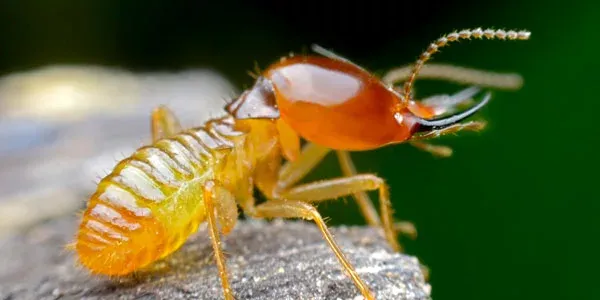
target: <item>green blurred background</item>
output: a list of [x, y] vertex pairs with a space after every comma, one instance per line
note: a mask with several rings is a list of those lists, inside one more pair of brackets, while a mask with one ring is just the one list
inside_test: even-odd
[[[600, 208], [597, 186], [600, 163], [596, 152], [600, 137], [594, 114], [600, 107], [597, 97], [598, 43], [600, 3], [592, 1], [544, 2], [510, 0], [498, 2], [457, 1], [233, 1], [166, 1], [66, 0], [45, 1], [3, 0], [0, 4], [0, 75], [58, 63], [107, 65], [142, 71], [171, 70], [193, 67], [209, 67], [222, 73], [240, 89], [253, 83], [246, 73], [257, 62], [264, 67], [289, 51], [300, 52], [312, 43], [319, 43], [380, 74], [387, 69], [412, 62], [430, 42], [444, 33], [463, 28], [484, 27], [527, 29], [532, 31], [531, 41], [522, 42], [478, 41], [457, 43], [435, 56], [435, 61], [493, 70], [521, 73], [526, 81], [523, 89], [516, 92], [495, 92], [492, 103], [479, 115], [489, 121], [489, 128], [481, 134], [468, 133], [442, 139], [436, 143], [452, 146], [456, 152], [450, 159], [438, 159], [408, 146], [397, 146], [353, 155], [360, 171], [377, 173], [388, 180], [397, 216], [416, 223], [420, 237], [415, 241], [405, 241], [408, 253], [416, 255], [430, 268], [434, 299], [600, 299], [597, 277], [596, 241], [600, 226], [595, 217]], [[322, 212], [331, 218], [330, 224], [365, 224], [351, 200], [347, 204], [333, 203], [321, 205]], [[331, 156], [308, 180], [339, 175], [335, 158]], [[418, 83], [419, 93], [427, 93], [429, 87], [452, 93], [461, 87]]]

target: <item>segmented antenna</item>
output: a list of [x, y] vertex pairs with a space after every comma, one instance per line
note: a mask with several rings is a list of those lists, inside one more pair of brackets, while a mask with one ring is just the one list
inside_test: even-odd
[[475, 38], [482, 39], [480, 38], [507, 40], [525, 40], [529, 39], [531, 33], [528, 31], [517, 31], [511, 30], [507, 31], [503, 30], [485, 29], [478, 28], [473, 30], [467, 29], [445, 35], [430, 44], [428, 48], [421, 54], [413, 67], [411, 74], [404, 85], [404, 97], [403, 101], [409, 101], [411, 98], [412, 87], [416, 77], [423, 66], [431, 57], [434, 54], [441, 48], [445, 46], [450, 42], [454, 42], [460, 40]]

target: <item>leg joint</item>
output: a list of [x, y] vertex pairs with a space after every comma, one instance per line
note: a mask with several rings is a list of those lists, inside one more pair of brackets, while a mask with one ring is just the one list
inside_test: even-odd
[[364, 181], [372, 183], [372, 188], [375, 189], [380, 188], [385, 185], [385, 183], [384, 179], [373, 174], [366, 174], [362, 175], [356, 175], [362, 177]]

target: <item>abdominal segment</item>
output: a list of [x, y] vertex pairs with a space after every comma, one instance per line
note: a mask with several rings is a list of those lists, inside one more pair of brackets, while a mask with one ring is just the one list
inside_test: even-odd
[[164, 152], [156, 148], [147, 148], [137, 152], [132, 158], [122, 161], [113, 172], [101, 181], [96, 192], [90, 199], [79, 228], [75, 245], [81, 263], [92, 272], [107, 275], [123, 275], [144, 267], [170, 254], [182, 245], [189, 234], [197, 229], [199, 220], [195, 217], [204, 212], [199, 198], [180, 197], [189, 186], [189, 179], [193, 178], [189, 173], [184, 177], [175, 162]]
[[177, 250], [206, 218], [206, 211], [203, 195], [203, 188], [206, 181], [213, 179], [218, 159], [225, 150], [233, 147], [233, 141], [221, 136], [227, 133], [232, 134], [232, 125], [223, 121], [216, 122], [207, 128], [197, 128], [182, 133], [172, 138], [162, 139], [150, 146], [143, 147], [119, 163], [110, 174], [101, 180], [96, 191], [90, 199], [82, 218], [76, 238], [75, 247], [79, 262], [93, 273], [109, 275], [124, 275], [145, 267]]
[[80, 263], [89, 268], [91, 272], [108, 275], [123, 275], [145, 266], [159, 258], [165, 250], [166, 238], [166, 231], [160, 222], [149, 214], [144, 216], [137, 216], [127, 209], [122, 207], [118, 207], [108, 202], [92, 198], [84, 215], [77, 235], [76, 248]]

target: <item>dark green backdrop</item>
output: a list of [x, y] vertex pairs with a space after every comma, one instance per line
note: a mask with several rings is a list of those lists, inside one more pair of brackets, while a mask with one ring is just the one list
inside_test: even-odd
[[[330, 48], [375, 71], [382, 72], [387, 68], [411, 62], [433, 39], [451, 30], [481, 26], [486, 27], [528, 29], [534, 33], [528, 42], [463, 42], [443, 51], [435, 60], [500, 71], [519, 71], [525, 78], [525, 87], [517, 92], [495, 92], [493, 102], [479, 115], [489, 120], [490, 127], [482, 134], [464, 134], [438, 141], [454, 147], [455, 155], [449, 159], [438, 159], [407, 146], [390, 147], [371, 152], [354, 154], [360, 171], [377, 173], [388, 180], [398, 217], [416, 222], [420, 235], [417, 241], [407, 241], [408, 252], [419, 256], [432, 270], [433, 295], [435, 299], [600, 299], [596, 278], [597, 264], [595, 248], [600, 226], [595, 217], [600, 207], [598, 193], [598, 145], [599, 131], [594, 114], [600, 107], [597, 78], [600, 62], [597, 55], [600, 5], [592, 1], [524, 1], [510, 0], [496, 3], [476, 1], [379, 1], [296, 1], [289, 3], [262, 1], [74, 1], [28, 1], [4, 0], [0, 5], [0, 74], [53, 63], [91, 63], [120, 66], [138, 70], [174, 69], [192, 67], [212, 67], [222, 72], [240, 87], [252, 83], [246, 72], [255, 61], [264, 66], [290, 51], [300, 51], [314, 41]], [[339, 203], [322, 205], [323, 213], [332, 217], [331, 223], [363, 224], [355, 206], [350, 200], [346, 206]], [[340, 174], [332, 156], [310, 179]]]

